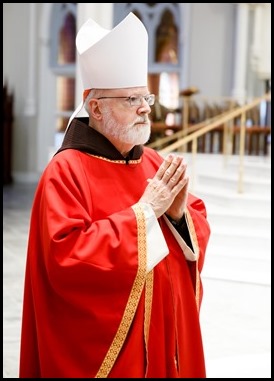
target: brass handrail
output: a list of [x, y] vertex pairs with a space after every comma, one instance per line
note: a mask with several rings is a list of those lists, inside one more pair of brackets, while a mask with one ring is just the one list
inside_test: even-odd
[[[173, 140], [182, 138], [192, 132], [199, 130], [205, 126], [207, 126], [211, 123], [218, 120], [222, 116], [228, 115], [230, 111], [229, 109], [229, 111], [225, 111], [222, 113], [216, 116], [207, 119], [203, 121], [196, 124], [190, 126], [185, 129], [180, 130], [176, 132], [171, 135], [160, 138], [146, 145], [150, 147], [150, 148], [154, 148], [156, 149], [163, 145], [168, 143]], [[168, 125], [167, 128], [169, 127]]]
[[[231, 110], [225, 112], [215, 117], [195, 125], [193, 125], [186, 130], [179, 131], [168, 137], [158, 139], [157, 144], [153, 143], [148, 146], [155, 148], [167, 143], [175, 138], [179, 138], [176, 141], [161, 149], [158, 152], [162, 155], [169, 153], [181, 148], [186, 144], [192, 142], [192, 154], [193, 158], [192, 165], [194, 166], [197, 152], [197, 139], [223, 124], [225, 125], [224, 132], [224, 150], [223, 152], [225, 156], [228, 154], [227, 145], [229, 141], [229, 129], [227, 128], [228, 124], [238, 117], [240, 117], [240, 130], [239, 153], [239, 163], [238, 186], [238, 192], [243, 193], [243, 166], [245, 150], [245, 141], [246, 119], [246, 112], [259, 105], [263, 101], [271, 101], [271, 93], [269, 92], [260, 97], [256, 98], [249, 103]], [[194, 167], [193, 168], [193, 174], [194, 172]]]

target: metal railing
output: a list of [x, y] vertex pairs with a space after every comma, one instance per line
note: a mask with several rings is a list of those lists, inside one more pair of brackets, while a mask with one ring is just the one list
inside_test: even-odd
[[[240, 118], [239, 135], [239, 155], [238, 178], [237, 191], [242, 194], [243, 190], [244, 164], [245, 148], [245, 138], [247, 126], [246, 121], [246, 113], [250, 110], [258, 106], [261, 102], [266, 101], [271, 102], [271, 93], [267, 93], [262, 96], [255, 99], [247, 104], [225, 112], [212, 118], [186, 128], [185, 128], [169, 136], [157, 139], [157, 140], [147, 145], [157, 150], [162, 155], [179, 150], [184, 153], [186, 144], [191, 143], [192, 161], [192, 177], [195, 173], [196, 158], [197, 156], [198, 138], [203, 136], [223, 125], [223, 156], [226, 163], [229, 152], [229, 147], [231, 147], [233, 136], [234, 122], [235, 118]], [[165, 146], [164, 148], [159, 148]]]

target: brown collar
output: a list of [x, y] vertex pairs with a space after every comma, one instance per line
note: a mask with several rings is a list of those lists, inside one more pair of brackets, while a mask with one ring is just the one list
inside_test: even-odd
[[138, 145], [134, 146], [126, 159], [114, 146], [108, 139], [93, 128], [88, 125], [89, 119], [88, 117], [79, 117], [72, 120], [71, 124], [64, 137], [62, 145], [56, 153], [57, 154], [62, 151], [68, 149], [74, 149], [91, 154], [104, 157], [110, 160], [124, 160], [128, 163], [128, 160], [139, 160], [143, 152], [143, 145]]

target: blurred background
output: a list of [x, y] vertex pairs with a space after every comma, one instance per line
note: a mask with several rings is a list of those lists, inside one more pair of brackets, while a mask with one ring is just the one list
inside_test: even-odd
[[[156, 94], [159, 104], [152, 116], [157, 121], [165, 120], [168, 113], [167, 124], [179, 124], [178, 112], [182, 106], [182, 95], [184, 90], [195, 87], [196, 99], [192, 112], [192, 122], [197, 121], [215, 112], [219, 108], [227, 107], [227, 98], [241, 104], [265, 93], [270, 88], [271, 74], [271, 3], [195, 3], [117, 3], [95, 4], [71, 3], [3, 3], [3, 75], [4, 93], [9, 98], [7, 102], [12, 109], [6, 111], [6, 119], [12, 118], [12, 128], [7, 127], [5, 131], [4, 151], [4, 183], [11, 182], [11, 177], [16, 181], [36, 181], [43, 170], [51, 154], [60, 144], [69, 117], [82, 98], [82, 85], [77, 68], [77, 59], [75, 41], [77, 30], [90, 16], [105, 28], [111, 29], [131, 11], [141, 19], [147, 28], [149, 36], [149, 79], [150, 91]], [[209, 109], [204, 109], [205, 103]]]

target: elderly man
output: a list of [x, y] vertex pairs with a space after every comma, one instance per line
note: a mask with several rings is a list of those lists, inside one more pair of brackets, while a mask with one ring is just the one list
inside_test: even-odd
[[[150, 136], [149, 114], [155, 98], [147, 86], [147, 32], [139, 19], [131, 13], [110, 32], [90, 19], [79, 30], [76, 41], [84, 89], [83, 102], [71, 118], [62, 145], [41, 176], [34, 199], [31, 218], [25, 280], [20, 365], [20, 378], [206, 378], [199, 314], [202, 296], [201, 273], [210, 232], [203, 201], [188, 192], [188, 180], [184, 158], [171, 154], [164, 159], [155, 151], [145, 146]], [[88, 113], [88, 117], [76, 117], [83, 104]]]

